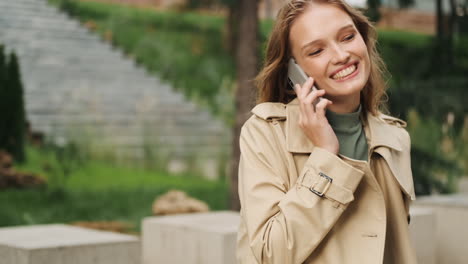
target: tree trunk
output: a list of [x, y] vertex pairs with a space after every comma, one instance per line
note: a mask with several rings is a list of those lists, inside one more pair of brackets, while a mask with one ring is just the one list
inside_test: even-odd
[[235, 124], [233, 130], [233, 136], [230, 179], [231, 196], [230, 199], [230, 208], [233, 210], [239, 210], [240, 206], [238, 194], [238, 172], [240, 152], [239, 145], [239, 139], [241, 127], [248, 118], [251, 108], [255, 105], [256, 89], [253, 80], [257, 74], [258, 66], [258, 0], [239, 0], [239, 22], [238, 39], [236, 51], [237, 87], [235, 94], [235, 110], [236, 108]]
[[437, 26], [436, 31], [439, 42], [443, 39], [443, 23], [442, 18], [443, 20], [442, 4], [442, 0], [436, 0], [436, 19], [437, 23], [436, 28]]
[[442, 0], [436, 0], [436, 30], [437, 38], [433, 60], [435, 65], [445, 65], [446, 61], [446, 58], [444, 46], [446, 45], [446, 35], [444, 23], [444, 18]]
[[239, 34], [238, 33], [239, 29], [240, 13], [240, 3], [236, 1], [232, 2], [234, 3], [229, 4], [228, 11], [228, 16], [226, 25], [225, 46], [227, 50], [230, 54], [235, 55], [237, 46], [238, 38]]
[[448, 20], [447, 41], [447, 61], [450, 69], [453, 66], [455, 62], [454, 51], [454, 37], [456, 29], [456, 22], [457, 17], [456, 10], [457, 6], [455, 0], [451, 0], [449, 1], [450, 5], [450, 12]]

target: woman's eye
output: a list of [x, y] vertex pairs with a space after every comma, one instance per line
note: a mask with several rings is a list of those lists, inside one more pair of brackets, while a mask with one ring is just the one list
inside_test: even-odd
[[355, 36], [355, 34], [349, 34], [351, 35], [347, 35], [344, 39], [344, 41], [348, 41], [353, 39]]
[[318, 55], [322, 50], [323, 49], [318, 49], [318, 50], [311, 52], [307, 55], [311, 56]]

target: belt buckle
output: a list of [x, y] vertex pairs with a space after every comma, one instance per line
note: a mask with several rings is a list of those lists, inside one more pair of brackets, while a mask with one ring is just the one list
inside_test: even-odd
[[333, 180], [332, 178], [321, 172], [319, 174], [320, 178], [318, 179], [320, 179], [324, 178], [327, 182], [325, 186], [322, 191], [317, 191], [319, 190], [313, 189], [319, 184], [319, 180], [313, 184], [314, 185], [310, 187], [309, 190], [320, 197], [323, 197], [330, 187]]

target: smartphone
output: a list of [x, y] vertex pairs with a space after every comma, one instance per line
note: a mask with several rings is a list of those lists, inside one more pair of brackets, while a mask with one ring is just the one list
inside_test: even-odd
[[[289, 61], [288, 68], [288, 82], [292, 89], [294, 89], [294, 85], [297, 84], [301, 85], [301, 86], [306, 82], [309, 77], [307, 75], [303, 70], [295, 61], [292, 57]], [[313, 103], [314, 107], [321, 99], [319, 96]], [[313, 88], [312, 86], [312, 91], [317, 90], [317, 89], [314, 84]]]

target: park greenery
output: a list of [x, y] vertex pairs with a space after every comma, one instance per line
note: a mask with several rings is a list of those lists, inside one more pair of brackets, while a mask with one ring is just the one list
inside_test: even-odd
[[[50, 0], [99, 34], [156, 75], [169, 82], [189, 98], [205, 106], [229, 125], [233, 123], [233, 95], [235, 75], [234, 59], [228, 48], [225, 18], [219, 15], [200, 14], [195, 11], [161, 11], [131, 7], [124, 5], [101, 3], [89, 1]], [[462, 47], [468, 46], [468, 36], [459, 35], [453, 47], [456, 54], [453, 65], [442, 67], [436, 49], [435, 36], [407, 32], [379, 30], [378, 47], [388, 68], [389, 90], [389, 109], [392, 114], [410, 121], [409, 129], [413, 139], [413, 167], [417, 184], [416, 189], [418, 193], [425, 194], [436, 191], [445, 193], [455, 191], [456, 176], [467, 172], [466, 130], [468, 125], [465, 117], [468, 105], [462, 100], [468, 81], [464, 74], [468, 68], [468, 50]], [[274, 21], [262, 20], [260, 26], [260, 44], [264, 47]], [[455, 147], [440, 147], [444, 143]], [[452, 121], [448, 121], [448, 116], [454, 117]]]
[[[141, 218], [151, 214], [151, 203], [156, 196], [170, 189], [180, 189], [197, 198], [206, 201], [212, 209], [226, 209], [229, 189], [225, 179], [214, 181], [201, 180], [197, 175], [183, 175], [175, 176], [160, 170], [109, 165], [106, 161], [94, 159], [72, 144], [61, 146], [47, 144], [39, 148], [28, 146], [26, 150], [27, 162], [18, 166], [20, 170], [32, 171], [47, 178], [48, 184], [45, 189], [17, 190], [7, 190], [0, 192], [0, 226], [10, 225], [46, 223], [51, 221], [64, 222], [79, 220], [119, 220], [132, 223], [137, 231]], [[236, 77], [233, 55], [229, 50], [230, 45], [224, 16], [192, 11], [164, 11], [88, 1], [48, 0], [79, 20], [85, 26], [95, 32], [153, 74], [172, 84], [174, 88], [211, 111], [228, 125], [232, 125], [234, 117], [233, 97]], [[468, 80], [463, 74], [468, 70], [468, 36], [459, 36], [454, 44], [455, 60], [449, 69], [438, 64], [434, 36], [398, 31], [379, 31], [379, 49], [389, 69], [389, 109], [391, 113], [408, 121], [408, 130], [412, 137], [412, 154], [416, 193], [427, 194], [434, 192], [449, 193], [455, 190], [457, 177], [468, 173], [468, 133], [467, 103], [463, 100]], [[271, 20], [262, 20], [260, 26], [260, 39], [263, 48], [273, 24]]]
[[227, 203], [227, 185], [225, 181], [215, 181], [205, 180], [196, 175], [175, 175], [162, 171], [111, 165], [103, 161], [88, 159], [85, 154], [72, 145], [61, 146], [45, 145], [39, 148], [30, 146], [26, 148], [28, 161], [16, 167], [21, 171], [32, 171], [47, 179], [47, 186], [28, 189], [8, 189], [0, 191], [0, 226], [39, 224], [58, 222], [68, 223], [76, 221], [118, 221], [130, 225], [129, 231], [139, 231], [141, 218], [152, 215], [151, 205], [156, 197], [172, 189], [182, 190], [191, 196], [206, 202], [212, 210], [219, 210], [226, 209]]
[[12, 154], [17, 161], [22, 162], [25, 160], [24, 149], [25, 117], [23, 94], [23, 87], [21, 81], [20, 71], [18, 59], [15, 53], [6, 54], [3, 46], [0, 45], [0, 114], [0, 148]]

